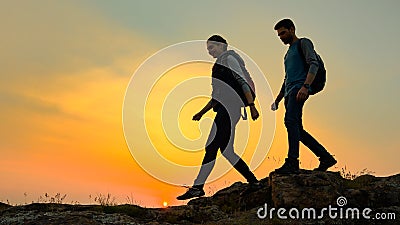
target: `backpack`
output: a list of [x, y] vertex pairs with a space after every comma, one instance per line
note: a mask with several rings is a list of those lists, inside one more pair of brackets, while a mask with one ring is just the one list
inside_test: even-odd
[[[256, 97], [255, 90], [255, 85], [251, 76], [247, 69], [246, 69], [244, 61], [236, 52], [232, 50], [228, 50], [228, 55], [230, 55], [232, 56], [238, 61], [242, 71], [243, 71], [244, 79], [250, 88], [251, 93], [253, 98], [252, 100], [254, 101]], [[249, 105], [245, 96], [242, 90], [240, 88], [239, 90], [235, 90], [242, 100], [244, 106], [249, 106]], [[224, 65], [227, 65], [226, 61]]]
[[[313, 95], [321, 91], [322, 91], [325, 86], [326, 80], [326, 70], [324, 64], [321, 57], [317, 54], [315, 50], [314, 51], [316, 55], [317, 59], [319, 65], [318, 70], [313, 81], [310, 86], [310, 95]], [[299, 38], [298, 50], [304, 62], [306, 71], [308, 71], [309, 67], [309, 66], [306, 62], [305, 55], [303, 51], [301, 46], [301, 42], [303, 38], [301, 38], [300, 40]]]

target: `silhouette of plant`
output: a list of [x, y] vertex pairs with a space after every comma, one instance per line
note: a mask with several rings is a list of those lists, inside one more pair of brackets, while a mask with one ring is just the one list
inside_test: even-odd
[[53, 197], [48, 194], [48, 193], [45, 193], [44, 196], [39, 196], [38, 201], [36, 202], [41, 203], [52, 203], [63, 204], [63, 202], [65, 199], [67, 195], [66, 194], [62, 195], [60, 194], [62, 193], [56, 193]]
[[117, 205], [115, 201], [116, 201], [116, 198], [111, 196], [111, 195], [109, 192], [107, 195], [99, 194], [98, 193], [94, 200], [94, 201], [98, 203], [102, 206], [113, 206]]
[[341, 169], [340, 173], [342, 177], [346, 179], [353, 180], [360, 176], [365, 175], [371, 175], [375, 173], [376, 172], [371, 171], [366, 168], [365, 168], [362, 170], [355, 173], [348, 170], [346, 166], [345, 167]]

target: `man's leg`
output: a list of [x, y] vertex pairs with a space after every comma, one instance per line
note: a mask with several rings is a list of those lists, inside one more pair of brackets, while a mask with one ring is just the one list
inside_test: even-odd
[[288, 158], [297, 160], [299, 157], [299, 145], [301, 138], [300, 132], [302, 129], [302, 113], [304, 102], [299, 102], [296, 98], [298, 90], [293, 90], [285, 100], [285, 107], [286, 109], [284, 121], [288, 134], [288, 143], [289, 147], [288, 154]]
[[306, 131], [303, 129], [301, 129], [301, 133], [300, 138], [301, 142], [312, 151], [315, 155], [319, 157], [330, 156], [330, 155], [324, 147], [310, 134]]
[[301, 142], [306, 146], [318, 157], [320, 162], [319, 167], [318, 167], [313, 170], [321, 171], [325, 171], [330, 167], [331, 167], [337, 163], [336, 159], [323, 147], [320, 143], [307, 132], [303, 129], [302, 128], [301, 135]]
[[300, 132], [302, 128], [302, 110], [304, 105], [304, 101], [299, 103], [296, 99], [298, 89], [294, 89], [285, 99], [285, 109], [286, 109], [284, 121], [287, 130], [288, 136], [288, 142], [289, 148], [288, 153], [288, 157], [285, 161], [284, 165], [280, 168], [276, 169], [275, 172], [283, 174], [298, 173], [299, 171], [299, 164], [298, 160], [299, 156], [299, 144], [301, 136], [300, 137]]

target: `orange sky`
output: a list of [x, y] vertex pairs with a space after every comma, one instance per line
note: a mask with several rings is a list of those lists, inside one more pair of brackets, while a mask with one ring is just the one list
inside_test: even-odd
[[[326, 11], [321, 13], [326, 15], [322, 22], [291, 9], [284, 16], [279, 12], [282, 6], [279, 2], [268, 6], [263, 3], [250, 3], [246, 6], [236, 5], [245, 15], [246, 21], [224, 20], [219, 23], [210, 23], [212, 12], [224, 6], [216, 2], [215, 9], [201, 10], [209, 16], [203, 24], [195, 18], [204, 16], [197, 13], [204, 3], [188, 10], [186, 22], [177, 17], [176, 7], [163, 5], [154, 9], [160, 15], [149, 18], [142, 14], [155, 6], [150, 3], [109, 6], [106, 1], [80, 3], [76, 2], [27, 1], [22, 8], [19, 2], [7, 2], [0, 10], [0, 24], [3, 30], [1, 38], [0, 63], [2, 70], [0, 77], [0, 139], [0, 201], [21, 204], [36, 201], [46, 193], [53, 196], [57, 193], [68, 194], [64, 202], [94, 203], [93, 196], [110, 193], [118, 203], [126, 203], [128, 195], [133, 197], [134, 203], [149, 207], [161, 207], [165, 200], [170, 205], [186, 203], [174, 200], [176, 196], [184, 192], [184, 188], [163, 182], [145, 172], [131, 155], [124, 136], [123, 123], [123, 105], [126, 91], [132, 75], [146, 59], [164, 47], [184, 41], [204, 39], [214, 33], [222, 33], [233, 46], [248, 54], [260, 68], [275, 95], [280, 87], [283, 73], [282, 58], [287, 47], [282, 45], [272, 28], [276, 20], [291, 14], [299, 26], [298, 32], [312, 37], [328, 68], [328, 86], [324, 92], [310, 99], [304, 110], [304, 125], [339, 161], [334, 171], [345, 167], [354, 174], [366, 168], [380, 177], [398, 173], [398, 133], [399, 118], [393, 114], [399, 111], [397, 84], [399, 80], [395, 61], [399, 48], [390, 44], [397, 33], [381, 36], [379, 26], [373, 25], [379, 22], [391, 28], [390, 21], [400, 21], [396, 13], [378, 14], [375, 10], [386, 12], [399, 7], [397, 2], [383, 6], [372, 3], [360, 9], [351, 3], [340, 18]], [[161, 153], [175, 162], [182, 163], [182, 155], [167, 142], [161, 128], [160, 108], [166, 94], [180, 82], [196, 76], [208, 77], [211, 63], [179, 66], [164, 76], [177, 79], [159, 80], [148, 103], [156, 105], [148, 113], [147, 124], [151, 129], [150, 136]], [[208, 99], [200, 98], [188, 102], [180, 113], [179, 126], [186, 137], [193, 142], [193, 148], [200, 148], [208, 134], [211, 123], [209, 119], [199, 122], [192, 122], [190, 117], [201, 108]], [[276, 126], [273, 142], [267, 157], [255, 171], [257, 178], [267, 177], [270, 171], [281, 165], [287, 152], [286, 131], [283, 124], [283, 104], [276, 114]], [[348, 36], [359, 34], [350, 27], [344, 27], [345, 21], [351, 14], [372, 15], [363, 25], [368, 35], [357, 45], [349, 42]], [[244, 154], [245, 161], [251, 161], [251, 150], [255, 145], [257, 133], [261, 128], [261, 121], [239, 122], [238, 133], [241, 138], [250, 132], [249, 144]], [[207, 195], [244, 178], [232, 171], [206, 186]], [[317, 159], [302, 145], [300, 156], [301, 168], [310, 169], [318, 164]], [[267, 122], [274, 114], [267, 110], [270, 104], [259, 95], [258, 107], [263, 107], [262, 116]], [[203, 153], [200, 149], [184, 161], [189, 165], [200, 165]], [[187, 179], [188, 186], [193, 182], [193, 173], [175, 174]], [[371, 40], [379, 40], [381, 47], [370, 52]], [[321, 26], [320, 22], [331, 26], [325, 33], [312, 28]], [[237, 142], [238, 152], [247, 144], [238, 137]], [[202, 91], [210, 91], [210, 85], [202, 85]], [[246, 25], [239, 31], [236, 26], [239, 22]], [[385, 74], [377, 83], [376, 74]], [[367, 99], [368, 90], [376, 90]], [[221, 158], [217, 164], [225, 164], [225, 159]], [[325, 8], [317, 3], [316, 10]], [[211, 118], [215, 115], [210, 112], [206, 116]], [[333, 35], [345, 31], [346, 35]], [[170, 13], [165, 13], [162, 8], [168, 9]], [[331, 3], [333, 8], [341, 6]]]

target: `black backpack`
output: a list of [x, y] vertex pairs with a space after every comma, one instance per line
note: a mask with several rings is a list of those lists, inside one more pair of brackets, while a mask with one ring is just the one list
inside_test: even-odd
[[[241, 57], [236, 52], [232, 50], [228, 50], [228, 54], [226, 56], [230, 55], [234, 57], [238, 62], [243, 72], [244, 77], [243, 77], [247, 84], [250, 88], [250, 91], [254, 101], [256, 97], [255, 90], [255, 85], [251, 76], [245, 66], [245, 63]], [[245, 106], [249, 106], [246, 98], [241, 88], [240, 89], [238, 85], [235, 85], [235, 90], [237, 93], [241, 98], [244, 105]], [[226, 61], [222, 64], [227, 65]], [[226, 59], [227, 58], [223, 59], [226, 60]]]
[[[326, 80], [326, 70], [322, 58], [314, 51], [316, 55], [317, 59], [319, 65], [318, 70], [314, 79], [310, 86], [311, 88], [310, 93], [308, 94], [313, 95], [321, 91], [322, 91], [325, 86]], [[298, 49], [298, 50], [304, 62], [306, 71], [310, 70], [309, 69], [309, 65], [306, 62], [305, 55], [303, 51], [301, 46], [301, 42], [302, 38], [300, 40], [299, 38]]]

